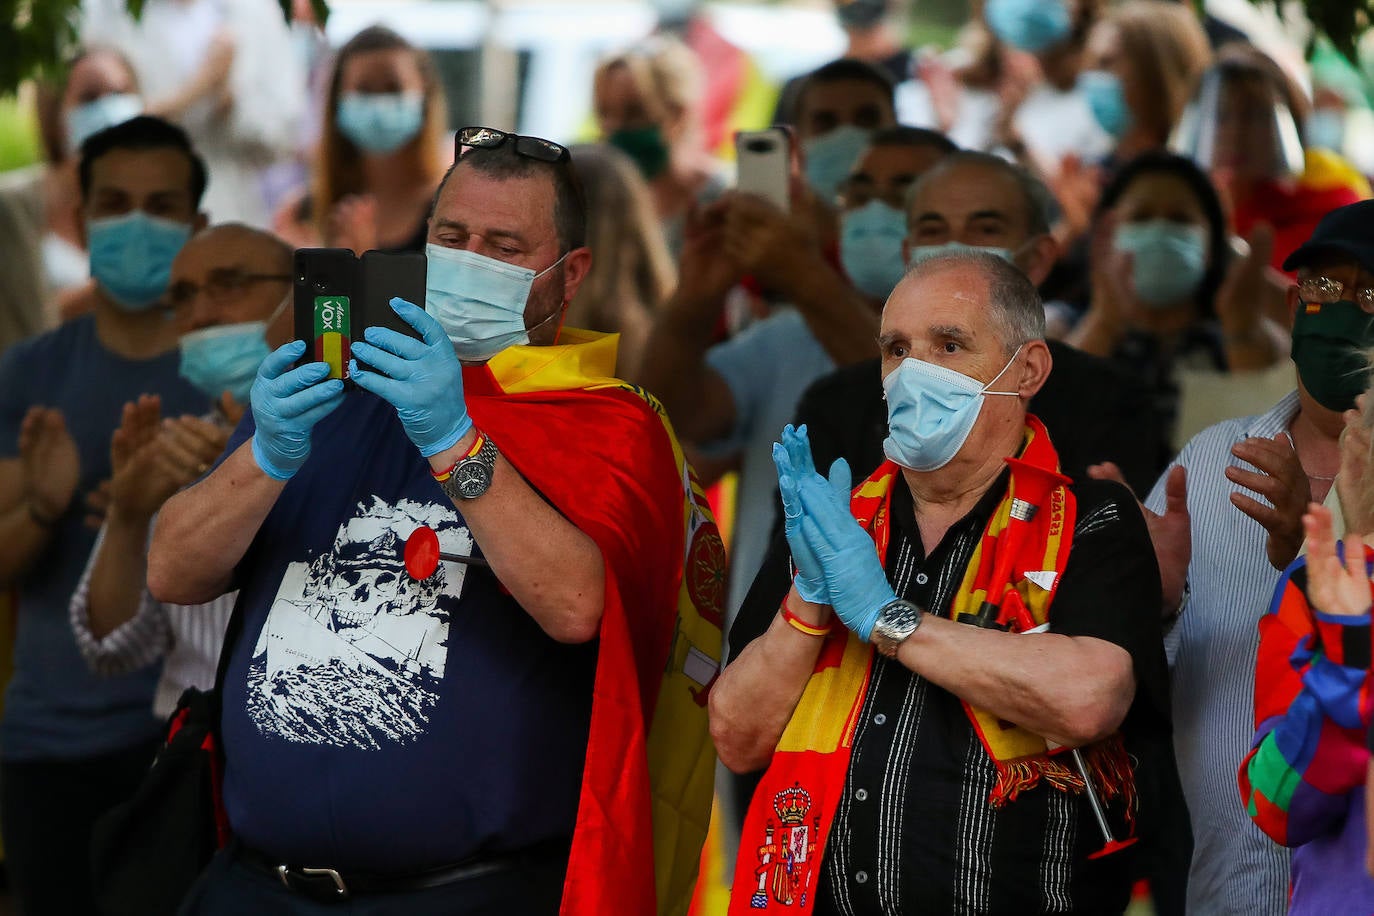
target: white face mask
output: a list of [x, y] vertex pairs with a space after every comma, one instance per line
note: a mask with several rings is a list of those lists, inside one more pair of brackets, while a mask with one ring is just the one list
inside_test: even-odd
[[[517, 266], [466, 250], [449, 248], [431, 243], [426, 246], [428, 265], [425, 310], [443, 326], [461, 361], [482, 362], [510, 346], [529, 344], [524, 315], [527, 300], [534, 281], [555, 268], [567, 257], [567, 252], [542, 272]], [[560, 308], [534, 327], [539, 327], [562, 313]]]

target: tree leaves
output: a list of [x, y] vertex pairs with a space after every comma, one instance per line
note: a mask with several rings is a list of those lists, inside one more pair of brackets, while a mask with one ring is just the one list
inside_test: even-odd
[[[13, 94], [25, 80], [59, 78], [63, 63], [79, 46], [78, 28], [81, 0], [0, 0], [0, 95]], [[328, 0], [309, 0], [316, 22], [323, 26], [329, 14]], [[126, 7], [135, 20], [141, 17], [147, 0], [125, 0]], [[289, 23], [292, 18], [292, 0], [279, 0], [283, 15]]]

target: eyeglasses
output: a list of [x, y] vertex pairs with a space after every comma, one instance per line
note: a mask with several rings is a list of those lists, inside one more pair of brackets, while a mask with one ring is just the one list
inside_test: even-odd
[[212, 301], [222, 301], [245, 290], [252, 285], [263, 282], [287, 282], [292, 279], [290, 275], [249, 273], [237, 268], [218, 268], [210, 271], [204, 284], [200, 285], [187, 281], [180, 281], [169, 287], [168, 298], [172, 307], [178, 309], [192, 305], [202, 290]]
[[567, 148], [559, 144], [542, 138], [515, 134], [491, 128], [474, 126], [460, 129], [455, 136], [455, 159], [461, 158], [465, 150], [473, 148], [496, 149], [508, 141], [513, 141], [514, 150], [518, 155], [542, 162], [557, 163], [570, 161], [570, 154]]
[[[1344, 300], [1347, 287], [1342, 281], [1324, 276], [1317, 276], [1299, 279], [1297, 285], [1300, 298], [1306, 303], [1317, 304], [1331, 304]], [[1355, 302], [1364, 312], [1374, 314], [1374, 288], [1366, 287], [1354, 290], [1349, 298]]]

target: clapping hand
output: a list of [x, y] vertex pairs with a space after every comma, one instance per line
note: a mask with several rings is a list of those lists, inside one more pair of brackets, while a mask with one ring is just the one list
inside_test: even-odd
[[394, 298], [390, 302], [394, 311], [422, 335], [421, 341], [383, 327], [369, 327], [364, 334], [365, 342], [355, 343], [352, 348], [353, 355], [376, 371], [360, 368], [355, 360], [349, 374], [360, 387], [377, 395], [394, 406], [408, 436], [424, 457], [430, 457], [451, 448], [472, 428], [464, 397], [461, 364], [446, 333], [436, 320], [422, 309], [402, 299]]
[[21, 424], [18, 440], [18, 446], [26, 496], [32, 512], [44, 518], [56, 520], [66, 512], [75, 494], [80, 478], [80, 456], [75, 441], [67, 428], [63, 414], [57, 409], [36, 406], [29, 409]]
[[[810, 444], [803, 431], [794, 431], [792, 440], [784, 448], [788, 453], [789, 476], [801, 507], [801, 516], [794, 521], [798, 525], [797, 546], [792, 548], [800, 570], [803, 563], [812, 563], [819, 568], [824, 590], [829, 594], [831, 607], [844, 624], [864, 641], [868, 640], [882, 608], [896, 598], [883, 569], [873, 541], [851, 514], [848, 495], [849, 469], [842, 459], [832, 466], [830, 479], [824, 478], [813, 469], [798, 472], [797, 463], [809, 464]], [[792, 461], [791, 452], [805, 449], [808, 458], [800, 462]], [[808, 577], [815, 574], [812, 569], [805, 572]], [[797, 559], [798, 552], [807, 559]]]
[[[1191, 523], [1187, 502], [1186, 468], [1178, 464], [1170, 469], [1165, 484], [1165, 512], [1158, 515], [1139, 503], [1155, 553], [1159, 569], [1166, 616], [1172, 616], [1181, 606], [1191, 555]], [[1118, 466], [1110, 461], [1088, 467], [1088, 477], [1099, 480], [1112, 480], [1128, 487]]]
[[[773, 444], [773, 458], [777, 470], [784, 511], [784, 531], [796, 569], [794, 584], [803, 600], [819, 605], [831, 605], [831, 599], [820, 563], [801, 533], [801, 521], [804, 515], [798, 481], [816, 475], [805, 424], [798, 429], [789, 424], [783, 429], [782, 442]], [[847, 500], [852, 486], [848, 465], [840, 458], [831, 467], [829, 483], [839, 496]]]
[[1347, 533], [1344, 539], [1344, 563], [1337, 554], [1330, 510], [1313, 502], [1302, 519], [1308, 540], [1308, 572], [1306, 592], [1312, 609], [1325, 614], [1340, 616], [1360, 616], [1369, 612], [1371, 605], [1371, 585], [1366, 565], [1364, 541], [1359, 534]]
[[1303, 513], [1311, 498], [1310, 485], [1290, 437], [1284, 432], [1272, 438], [1252, 437], [1237, 444], [1231, 449], [1233, 456], [1254, 465], [1259, 471], [1247, 471], [1235, 466], [1225, 468], [1225, 476], [1233, 483], [1264, 496], [1272, 504], [1268, 506], [1245, 494], [1232, 492], [1230, 500], [1235, 507], [1262, 525], [1268, 533], [1266, 548], [1268, 560], [1275, 569], [1282, 570], [1297, 556], [1303, 541]]

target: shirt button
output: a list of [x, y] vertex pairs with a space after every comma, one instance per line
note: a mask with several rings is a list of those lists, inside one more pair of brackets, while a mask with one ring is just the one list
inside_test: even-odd
[[867, 872], [860, 870], [855, 873], [854, 880], [859, 884], [865, 884], [868, 880], [868, 876]]
[[861, 802], [866, 801], [868, 794], [865, 789], [860, 788], [854, 792], [854, 800]]
[[928, 576], [925, 572], [921, 572], [916, 575], [915, 580], [918, 585], [925, 585], [929, 580]]
[[877, 713], [873, 718], [873, 723], [880, 726], [884, 724], [887, 719], [886, 715], [882, 713]]

